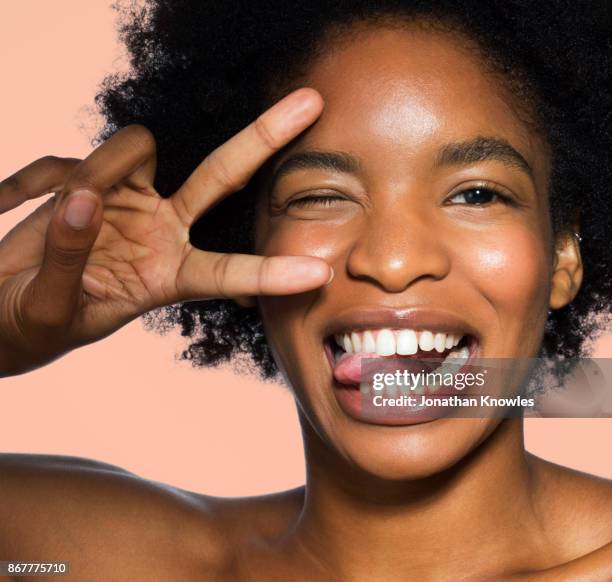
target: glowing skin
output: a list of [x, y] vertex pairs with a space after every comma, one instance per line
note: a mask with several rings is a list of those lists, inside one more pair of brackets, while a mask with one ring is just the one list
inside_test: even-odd
[[[446, 419], [404, 427], [373, 426], [348, 417], [337, 404], [323, 342], [335, 317], [353, 308], [402, 308], [431, 317], [460, 317], [478, 332], [482, 357], [537, 356], [551, 295], [559, 297], [557, 307], [570, 301], [580, 282], [580, 262], [575, 247], [570, 246], [564, 261], [554, 256], [547, 197], [550, 158], [545, 145], [519, 118], [502, 84], [485, 70], [473, 52], [450, 37], [417, 31], [367, 30], [355, 41], [338, 46], [313, 65], [301, 83], [319, 90], [326, 103], [322, 117], [275, 160], [264, 181], [257, 225], [257, 253], [321, 256], [335, 268], [334, 281], [319, 290], [290, 297], [259, 297], [258, 304], [274, 354], [296, 395], [305, 442], [308, 472], [307, 492], [291, 547], [314, 552], [324, 547], [330, 569], [357, 576], [367, 550], [367, 567], [380, 576], [398, 576], [403, 567], [413, 576], [449, 576], [447, 566], [432, 563], [432, 548], [443, 546], [448, 562], [463, 562], [477, 545], [480, 555], [495, 555], [500, 570], [554, 563], [555, 557], [537, 558], [526, 547], [540, 547], [537, 519], [529, 508], [534, 489], [529, 487], [531, 471], [546, 472], [542, 464], [525, 457], [520, 420]], [[468, 163], [438, 164], [441, 147], [490, 136], [511, 145], [524, 161], [496, 159]], [[360, 162], [354, 171], [299, 167], [270, 179], [288, 157], [309, 151], [349, 153]], [[463, 205], [462, 190], [485, 185], [510, 198], [480, 206]], [[573, 281], [562, 290], [554, 286], [559, 270], [565, 270], [561, 279]], [[295, 204], [298, 199], [312, 195], [334, 198]], [[494, 568], [493, 561], [484, 558], [474, 571]], [[519, 514], [523, 523], [519, 530], [499, 526], [516, 522]], [[470, 530], [470, 544], [452, 543]], [[504, 543], [491, 540], [491, 531], [503, 532]]]
[[[306, 580], [394, 581], [399, 580], [610, 580], [612, 543], [610, 484], [548, 463], [525, 453], [521, 420], [442, 419], [405, 426], [367, 424], [347, 415], [337, 401], [325, 340], [347, 330], [403, 327], [420, 331], [419, 341], [429, 350], [439, 332], [476, 337], [482, 357], [535, 356], [540, 346], [547, 310], [569, 304], [580, 286], [582, 270], [576, 238], [564, 235], [553, 245], [547, 198], [550, 159], [546, 146], [523, 120], [501, 81], [483, 65], [475, 48], [454, 35], [410, 28], [364, 28], [349, 42], [330, 45], [297, 84], [303, 88], [215, 151], [171, 198], [158, 200], [123, 180], [129, 168], [145, 169], [151, 181], [155, 142], [144, 128], [130, 127], [101, 145], [83, 164], [105, 175], [109, 169], [118, 172], [117, 200], [104, 220], [120, 219], [127, 238], [154, 252], [142, 269], [145, 287], [180, 294], [142, 299], [144, 308], [201, 297], [229, 296], [246, 305], [257, 301], [273, 351], [297, 398], [306, 451], [307, 485], [290, 491], [247, 499], [216, 498], [146, 480], [119, 468], [88, 459], [0, 453], [0, 557], [59, 555], [82, 580], [140, 579], [301, 581]], [[239, 184], [243, 184], [277, 148], [282, 148], [257, 177], [262, 191], [257, 217], [257, 252], [266, 255], [302, 255], [302, 259], [191, 253], [180, 261], [192, 219]], [[14, 230], [3, 258], [18, 261], [44, 229], [31, 224], [53, 210], [47, 204]], [[19, 176], [36, 191], [49, 159], [26, 167]], [[102, 230], [92, 254], [102, 265], [115, 247]], [[64, 270], [46, 295], [70, 300]], [[363, 333], [363, 344], [377, 350], [373, 334]], [[484, 187], [497, 190], [511, 202], [488, 196]], [[106, 309], [96, 322], [108, 326], [111, 312]], [[172, 261], [181, 268], [163, 284]], [[148, 237], [163, 230], [167, 244]], [[416, 334], [404, 348], [416, 350]], [[326, 286], [331, 264], [336, 275]]]
[[[339, 409], [330, 382], [330, 369], [323, 352], [323, 329], [338, 313], [353, 307], [427, 308], [463, 317], [479, 331], [482, 357], [536, 356], [548, 307], [553, 259], [547, 200], [548, 157], [544, 146], [528, 132], [507, 103], [510, 98], [469, 52], [443, 36], [433, 43], [430, 35], [390, 31], [363, 34], [358, 45], [348, 43], [314, 65], [304, 82], [320, 91], [327, 105], [320, 119], [284, 153], [285, 157], [308, 150], [346, 152], [360, 159], [360, 170], [353, 175], [334, 170], [302, 169], [284, 175], [271, 186], [270, 201], [260, 205], [258, 251], [264, 254], [304, 254], [322, 257], [332, 265], [337, 276], [325, 289], [297, 297], [260, 298], [267, 334], [309, 421], [348, 464], [380, 477], [396, 479], [416, 478], [438, 473], [460, 460], [494, 428], [494, 422], [444, 420], [403, 429], [376, 428], [352, 421]], [[532, 171], [497, 160], [443, 166], [436, 163], [439, 150], [447, 144], [466, 142], [488, 135], [507, 142], [525, 158]], [[480, 206], [461, 204], [457, 197], [463, 189], [484, 184], [512, 197], [512, 204], [497, 202]], [[286, 203], [309, 194], [342, 197], [301, 207]]]

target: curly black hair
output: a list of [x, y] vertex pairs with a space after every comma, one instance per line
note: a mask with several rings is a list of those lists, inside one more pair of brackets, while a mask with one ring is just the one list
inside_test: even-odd
[[[604, 316], [608, 322], [612, 300], [612, 282], [609, 275], [611, 210], [609, 186], [612, 182], [611, 137], [612, 93], [610, 84], [612, 33], [610, 13], [605, 1], [533, 0], [404, 0], [244, 1], [162, 0], [120, 7], [120, 34], [129, 51], [132, 67], [127, 75], [111, 75], [103, 83], [96, 101], [107, 122], [96, 141], [104, 140], [126, 124], [139, 123], [149, 128], [157, 139], [159, 166], [155, 186], [162, 195], [173, 193], [207, 154], [246, 125], [299, 77], [315, 56], [324, 51], [333, 31], [351, 30], [351, 25], [385, 19], [389, 23], [407, 19], [456, 31], [477, 44], [483, 57], [506, 80], [520, 103], [528, 104], [532, 118], [550, 146], [553, 161], [550, 191], [551, 221], [556, 234], [573, 229], [578, 208], [585, 281], [573, 303], [549, 315], [542, 348], [544, 354], [573, 358], [587, 354]], [[146, 315], [147, 326], [164, 331], [178, 325], [191, 342], [181, 356], [198, 365], [215, 366], [245, 354], [264, 379], [274, 376], [277, 371], [256, 308], [243, 308], [228, 299], [177, 304]], [[252, 182], [240, 192], [228, 197], [193, 225], [190, 239], [198, 248], [231, 252], [252, 252], [256, 193]]]

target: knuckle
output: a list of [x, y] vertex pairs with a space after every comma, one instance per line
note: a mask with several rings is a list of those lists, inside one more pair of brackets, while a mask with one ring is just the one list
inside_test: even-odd
[[48, 169], [53, 169], [54, 167], [63, 163], [63, 159], [57, 156], [51, 155], [46, 155], [36, 160], [35, 165], [41, 169], [45, 170]]
[[64, 246], [55, 244], [52, 249], [51, 256], [53, 266], [56, 270], [65, 271], [72, 271], [75, 267], [80, 266], [84, 258], [87, 254], [87, 251], [81, 248], [68, 248]]
[[132, 124], [125, 127], [122, 133], [125, 139], [129, 142], [130, 146], [139, 151], [150, 152], [154, 151], [156, 146], [156, 141], [151, 131], [143, 125], [139, 124]]
[[98, 188], [94, 183], [94, 176], [90, 170], [82, 164], [78, 167], [77, 167], [68, 180], [67, 180], [63, 191], [66, 197], [75, 192], [85, 190], [89, 191], [95, 194], [99, 194]]
[[259, 138], [268, 149], [272, 151], [276, 151], [280, 145], [277, 139], [275, 139], [267, 124], [266, 123], [264, 118], [261, 116], [254, 121], [254, 128]]
[[3, 180], [0, 184], [0, 188], [13, 193], [18, 193], [22, 191], [21, 182], [17, 174], [13, 174], [15, 175], [10, 176]]
[[265, 293], [269, 286], [269, 284], [272, 278], [272, 262], [270, 257], [266, 257], [261, 265], [258, 275], [258, 292]]
[[[27, 346], [28, 333], [27, 332], [27, 288], [14, 284], [7, 284], [4, 289], [7, 300], [0, 303], [0, 321], [2, 321], [5, 329], [9, 331], [11, 343], [16, 347]], [[0, 332], [0, 337], [4, 334]]]
[[80, 161], [69, 158], [64, 158], [52, 155], [47, 155], [37, 160], [32, 166], [36, 171], [53, 177], [61, 183], [66, 181]]
[[246, 186], [246, 182], [233, 175], [222, 157], [215, 150], [206, 158], [205, 162], [208, 167], [209, 173], [215, 181], [221, 185], [223, 189], [234, 191], [242, 189]]
[[231, 258], [231, 254], [222, 254], [213, 266], [213, 278], [217, 295], [223, 298], [229, 298], [225, 290], [225, 284], [228, 268]]

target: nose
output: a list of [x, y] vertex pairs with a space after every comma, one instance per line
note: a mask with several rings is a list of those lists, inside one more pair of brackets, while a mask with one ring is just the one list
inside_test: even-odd
[[424, 279], [439, 280], [447, 276], [450, 269], [451, 262], [448, 250], [442, 238], [442, 229], [437, 229], [427, 217], [427, 211], [420, 212], [416, 209], [410, 209], [403, 205], [393, 204], [369, 214], [348, 254], [347, 267], [349, 273], [352, 277], [373, 282], [388, 292], [395, 293], [402, 292], [416, 282]]

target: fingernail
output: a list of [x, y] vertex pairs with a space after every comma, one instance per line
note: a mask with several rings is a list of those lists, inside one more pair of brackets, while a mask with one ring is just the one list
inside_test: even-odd
[[74, 229], [79, 230], [86, 228], [90, 225], [97, 207], [97, 199], [96, 195], [88, 191], [77, 191], [68, 196], [64, 213], [64, 219], [67, 224]]
[[334, 277], [335, 272], [334, 271], [333, 267], [330, 266], [330, 276], [327, 282], [326, 281], [326, 285], [330, 284]]

